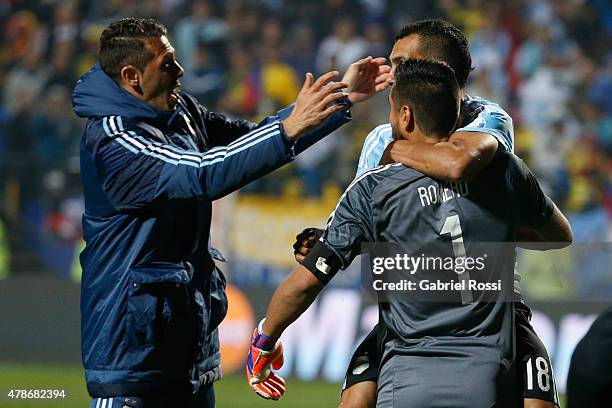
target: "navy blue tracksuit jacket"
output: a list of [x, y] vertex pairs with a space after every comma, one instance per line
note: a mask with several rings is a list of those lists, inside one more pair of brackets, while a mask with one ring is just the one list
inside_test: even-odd
[[125, 91], [101, 70], [98, 64], [79, 80], [73, 94], [74, 111], [88, 120], [81, 144], [81, 171], [85, 200], [83, 226], [86, 245], [80, 259], [83, 270], [81, 299], [82, 353], [88, 391], [92, 397], [136, 396], [162, 390], [197, 390], [201, 384], [220, 378], [217, 327], [226, 314], [225, 280], [214, 264], [209, 246], [209, 231], [211, 219], [211, 202], [291, 161], [295, 155], [351, 119], [348, 110], [336, 113], [318, 128], [295, 143], [288, 141], [279, 122], [290, 113], [290, 107], [268, 118], [258, 125], [209, 112], [192, 97], [182, 93], [176, 110], [168, 112], [159, 111]]

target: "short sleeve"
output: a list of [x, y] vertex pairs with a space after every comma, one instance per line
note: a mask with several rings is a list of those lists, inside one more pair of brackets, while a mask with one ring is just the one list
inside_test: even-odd
[[356, 176], [360, 175], [366, 171], [373, 169], [379, 166], [379, 163], [386, 148], [393, 140], [392, 130], [390, 124], [383, 124], [371, 131], [366, 138], [360, 155]]
[[340, 199], [335, 209], [331, 214], [325, 229], [319, 241], [305, 259], [304, 264], [320, 281], [326, 284], [340, 269], [346, 269], [361, 251], [361, 243], [372, 241], [371, 222], [370, 194], [365, 183], [361, 183], [358, 177], [347, 189]]
[[498, 140], [500, 149], [507, 152], [514, 152], [514, 137], [513, 122], [510, 116], [498, 105], [480, 98], [471, 98], [466, 103], [468, 112], [474, 112], [476, 115], [468, 115], [469, 121], [456, 130], [458, 132], [477, 132], [490, 134]]

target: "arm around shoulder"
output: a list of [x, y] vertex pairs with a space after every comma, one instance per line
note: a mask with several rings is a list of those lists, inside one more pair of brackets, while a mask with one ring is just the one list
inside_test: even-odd
[[433, 144], [403, 140], [396, 141], [388, 146], [385, 156], [389, 156], [392, 161], [399, 162], [432, 177], [448, 181], [471, 181], [482, 169], [488, 165], [495, 156], [498, 148], [498, 142], [496, 138], [487, 133], [471, 132], [456, 132], [446, 141]]

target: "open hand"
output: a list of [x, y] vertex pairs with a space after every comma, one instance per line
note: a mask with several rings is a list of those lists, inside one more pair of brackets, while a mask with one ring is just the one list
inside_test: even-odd
[[382, 57], [374, 58], [369, 56], [350, 65], [341, 81], [349, 86], [346, 89], [349, 99], [353, 104], [365, 101], [373, 95], [386, 89], [392, 83], [391, 67], [385, 64], [386, 58]]
[[307, 131], [321, 124], [324, 120], [335, 112], [341, 110], [346, 109], [347, 103], [332, 103], [347, 96], [344, 92], [336, 92], [347, 87], [347, 84], [340, 82], [330, 82], [339, 75], [339, 71], [331, 71], [321, 76], [315, 81], [312, 73], [307, 73], [305, 81], [297, 97], [294, 108], [289, 116], [282, 122], [286, 134], [289, 139], [297, 139]]

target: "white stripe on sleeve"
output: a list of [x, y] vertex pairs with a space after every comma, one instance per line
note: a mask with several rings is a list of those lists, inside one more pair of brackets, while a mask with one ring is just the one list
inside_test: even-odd
[[103, 128], [107, 135], [135, 154], [144, 154], [174, 165], [186, 165], [194, 167], [204, 167], [222, 161], [226, 158], [239, 153], [257, 144], [280, 134], [280, 129], [276, 121], [253, 131], [227, 146], [215, 148], [205, 153], [181, 150], [175, 147], [149, 141], [132, 131], [122, 131], [118, 128], [119, 120], [115, 121], [115, 116], [103, 118]]

